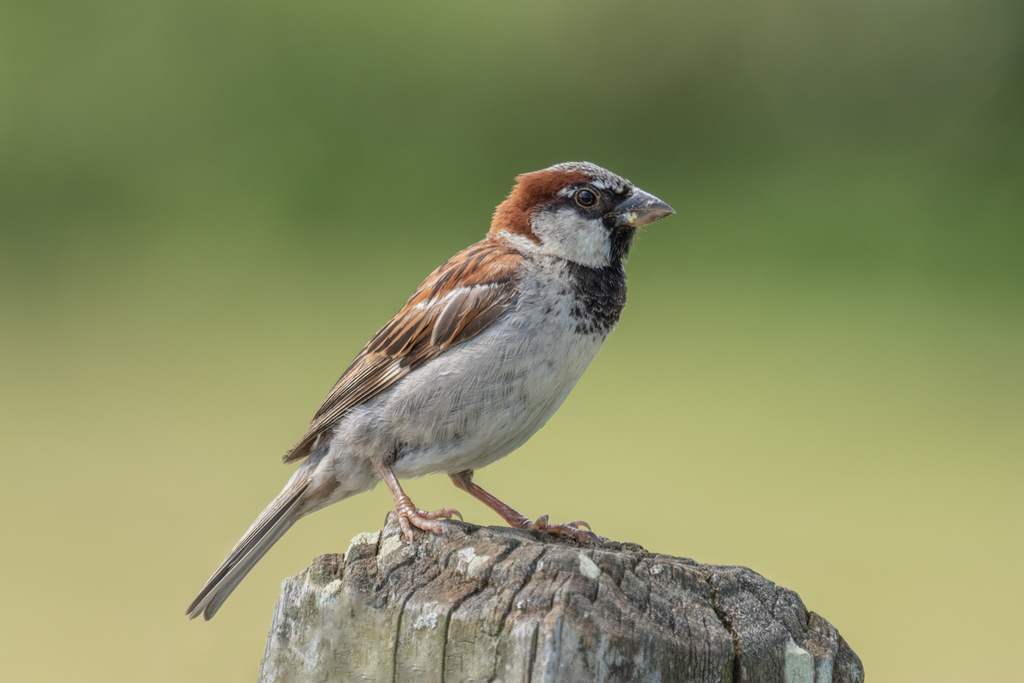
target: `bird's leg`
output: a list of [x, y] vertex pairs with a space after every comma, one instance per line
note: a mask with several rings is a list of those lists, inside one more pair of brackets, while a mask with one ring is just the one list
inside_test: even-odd
[[[573, 536], [581, 541], [595, 538], [589, 524], [584, 521], [578, 521], [562, 524], [548, 524], [548, 515], [543, 515], [533, 522], [529, 519], [473, 482], [473, 474], [471, 470], [448, 474], [455, 486], [475, 497], [496, 512], [511, 526], [515, 528], [546, 531], [550, 533], [561, 533]], [[587, 530], [580, 529], [585, 526]]]
[[449, 519], [456, 515], [462, 520], [462, 515], [457, 510], [449, 508], [429, 512], [417, 509], [403, 490], [389, 463], [374, 462], [374, 467], [388, 487], [393, 497], [402, 529], [411, 546], [413, 542], [412, 526], [438, 534], [442, 533], [443, 525], [435, 520], [442, 518]]

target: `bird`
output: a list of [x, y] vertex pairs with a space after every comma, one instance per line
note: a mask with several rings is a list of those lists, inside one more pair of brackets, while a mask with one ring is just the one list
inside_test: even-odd
[[445, 529], [441, 520], [463, 515], [451, 507], [428, 512], [417, 508], [403, 490], [400, 479], [444, 472], [456, 486], [489, 506], [512, 527], [590, 538], [590, 526], [582, 521], [551, 525], [546, 514], [532, 521], [475, 483], [474, 472], [516, 450], [544, 425], [565, 400], [616, 325], [626, 301], [625, 261], [637, 230], [675, 212], [668, 204], [606, 169], [588, 162], [569, 162], [517, 176], [513, 190], [495, 210], [487, 236], [446, 261], [425, 279], [400, 311], [377, 332], [335, 383], [301, 440], [283, 457], [285, 463], [302, 461], [281, 492], [258, 517], [185, 611], [189, 618], [211, 619], [249, 571], [298, 519], [384, 482], [391, 492], [401, 529], [411, 545], [414, 541], [413, 528], [439, 534]]

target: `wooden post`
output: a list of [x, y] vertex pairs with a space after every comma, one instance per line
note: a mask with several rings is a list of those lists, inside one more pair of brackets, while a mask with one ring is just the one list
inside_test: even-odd
[[566, 537], [499, 527], [484, 528], [453, 521], [442, 536], [417, 531], [415, 547], [410, 549], [392, 515], [383, 531], [356, 536], [345, 554], [317, 557], [307, 570], [284, 581], [260, 670], [260, 683], [377, 681], [526, 683], [613, 682], [851, 683], [864, 681], [862, 663], [830, 623], [805, 608], [798, 595], [743, 567], [702, 565], [691, 560], [647, 552], [638, 545], [604, 540], [588, 545]]

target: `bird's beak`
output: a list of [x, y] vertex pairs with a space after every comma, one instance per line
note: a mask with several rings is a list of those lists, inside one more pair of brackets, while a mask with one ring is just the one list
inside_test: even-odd
[[632, 194], [620, 204], [614, 211], [609, 213], [617, 227], [630, 227], [635, 228], [648, 225], [675, 212], [669, 205], [654, 196], [639, 189], [635, 188]]

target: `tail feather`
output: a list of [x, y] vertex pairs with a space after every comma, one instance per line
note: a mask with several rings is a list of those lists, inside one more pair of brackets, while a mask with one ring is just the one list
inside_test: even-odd
[[235, 588], [256, 564], [298, 519], [297, 512], [298, 504], [308, 485], [308, 480], [291, 481], [286, 487], [260, 515], [206, 583], [198, 595], [186, 610], [186, 614], [191, 620], [203, 614], [205, 620], [210, 620]]

